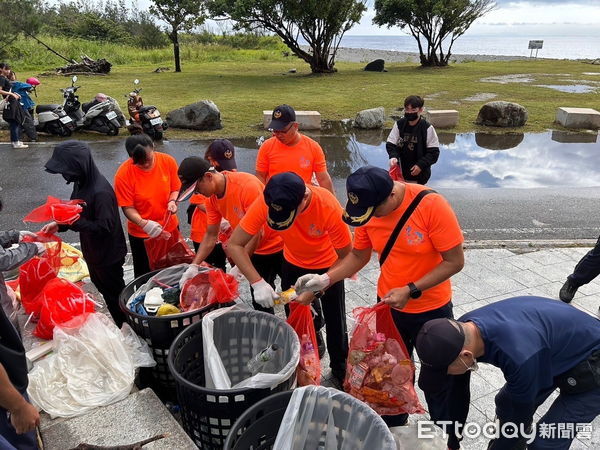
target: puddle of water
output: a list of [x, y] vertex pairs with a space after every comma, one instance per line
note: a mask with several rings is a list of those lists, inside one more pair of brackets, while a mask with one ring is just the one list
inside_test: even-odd
[[491, 93], [479, 93], [472, 96], [461, 99], [464, 101], [473, 102], [485, 101], [493, 99], [497, 97], [497, 94]]
[[516, 83], [528, 83], [534, 81], [534, 77], [530, 74], [512, 74], [508, 75], [487, 77], [479, 80], [483, 82], [488, 82], [501, 84]]
[[557, 91], [569, 93], [591, 93], [595, 92], [597, 88], [587, 85], [576, 84], [574, 85], [533, 85], [539, 87], [549, 88]]

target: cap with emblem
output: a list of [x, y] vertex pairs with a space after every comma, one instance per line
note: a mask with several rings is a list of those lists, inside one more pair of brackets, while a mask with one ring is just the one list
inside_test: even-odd
[[298, 207], [302, 201], [307, 187], [301, 177], [292, 172], [285, 172], [273, 176], [267, 183], [264, 192], [264, 200], [268, 207], [268, 215], [267, 222], [270, 228], [277, 230], [284, 230], [290, 227], [293, 223], [297, 214]]
[[219, 169], [227, 171], [236, 170], [237, 168], [235, 157], [235, 151], [234, 146], [228, 139], [215, 139], [209, 146], [205, 154], [205, 157], [210, 157], [219, 164]]
[[182, 201], [189, 197], [193, 191], [189, 191], [192, 186], [201, 178], [202, 178], [207, 171], [213, 170], [212, 167], [208, 161], [202, 158], [193, 156], [185, 158], [181, 163], [178, 169], [178, 176], [182, 184], [178, 201]]
[[288, 124], [296, 121], [296, 117], [295, 110], [290, 106], [286, 104], [277, 106], [272, 113], [272, 119], [268, 127], [270, 129], [278, 131], [285, 129]]
[[374, 166], [367, 165], [357, 170], [348, 177], [346, 184], [348, 200], [343, 216], [343, 220], [348, 224], [355, 227], [361, 226], [367, 223], [373, 215], [375, 208], [381, 204], [391, 193], [394, 185], [388, 171]]

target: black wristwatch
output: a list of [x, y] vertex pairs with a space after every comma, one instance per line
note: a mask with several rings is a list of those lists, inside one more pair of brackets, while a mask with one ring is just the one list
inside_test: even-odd
[[422, 291], [412, 282], [411, 282], [407, 284], [407, 285], [410, 291], [410, 294], [409, 294], [412, 299], [416, 299], [420, 297], [422, 295]]

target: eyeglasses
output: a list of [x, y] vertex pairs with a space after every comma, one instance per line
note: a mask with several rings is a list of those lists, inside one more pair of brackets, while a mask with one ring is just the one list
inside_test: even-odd
[[293, 122], [292, 122], [284, 129], [280, 130], [270, 129], [270, 131], [274, 134], [285, 134], [290, 131], [293, 126]]

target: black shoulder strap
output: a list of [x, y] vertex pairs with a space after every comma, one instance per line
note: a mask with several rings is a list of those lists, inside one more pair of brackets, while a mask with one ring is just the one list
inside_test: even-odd
[[423, 198], [427, 195], [433, 193], [437, 192], [433, 190], [423, 190], [415, 197], [399, 220], [396, 226], [390, 236], [380, 256], [379, 261], [380, 267], [383, 265], [396, 241], [399, 234], [402, 229], [407, 221]]

